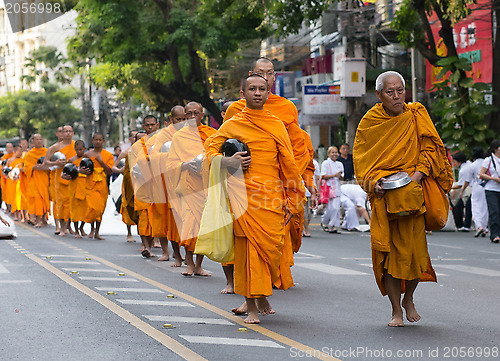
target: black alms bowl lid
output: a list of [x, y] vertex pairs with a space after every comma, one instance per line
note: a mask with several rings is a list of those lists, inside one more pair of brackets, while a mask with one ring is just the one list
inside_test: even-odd
[[80, 167], [90, 169], [92, 173], [94, 169], [94, 165], [91, 159], [87, 158], [83, 158], [80, 162]]
[[76, 166], [72, 163], [67, 163], [63, 168], [62, 173], [63, 173], [70, 176], [72, 178], [70, 179], [75, 179], [78, 175], [78, 170]]
[[250, 152], [247, 146], [242, 142], [237, 139], [232, 138], [226, 140], [221, 147], [220, 151], [224, 156], [229, 157], [233, 156], [234, 154], [238, 152], [242, 152], [246, 151], [248, 156], [249, 154], [250, 156]]

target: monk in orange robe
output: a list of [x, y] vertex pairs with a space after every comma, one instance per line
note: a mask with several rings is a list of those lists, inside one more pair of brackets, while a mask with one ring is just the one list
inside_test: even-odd
[[139, 235], [140, 235], [143, 247], [141, 253], [146, 259], [155, 256], [151, 251], [153, 244], [152, 230], [148, 212], [150, 204], [154, 202], [152, 190], [153, 190], [151, 168], [149, 158], [149, 153], [152, 143], [147, 141], [155, 135], [159, 127], [159, 123], [155, 116], [149, 115], [145, 117], [142, 127], [145, 133], [138, 133], [136, 136], [137, 141], [132, 145], [129, 155], [129, 163], [131, 171], [131, 176], [134, 193], [134, 208], [138, 215], [138, 221], [137, 225]]
[[111, 175], [111, 168], [114, 163], [114, 159], [113, 154], [103, 148], [105, 139], [103, 133], [95, 133], [92, 138], [94, 148], [85, 153], [85, 157], [91, 159], [95, 167], [91, 173], [89, 168], [80, 167], [78, 171], [88, 176], [86, 177], [87, 199], [87, 213], [85, 221], [93, 225], [89, 238], [105, 240], [99, 233], [102, 217], [105, 210], [108, 197], [107, 175]]
[[20, 175], [18, 187], [20, 191], [16, 193], [16, 197], [20, 198], [20, 210], [22, 217], [21, 222], [31, 223], [28, 214], [28, 206], [27, 199], [28, 201], [27, 190], [27, 180], [26, 175], [24, 172], [24, 158], [28, 151], [28, 141], [25, 139], [21, 139], [19, 144], [21, 148], [22, 154], [21, 159], [22, 157], [22, 163], [20, 169]]
[[184, 107], [177, 105], [172, 108], [170, 118], [171, 122], [168, 126], [165, 120], [165, 127], [161, 129], [155, 138], [155, 143], [151, 151], [150, 156], [153, 180], [156, 193], [154, 197], [155, 201], [151, 206], [149, 214], [151, 220], [155, 220], [152, 223], [152, 236], [159, 237], [163, 252], [163, 256], [157, 260], [169, 260], [168, 245], [168, 240], [170, 240], [173, 248], [175, 261], [172, 267], [180, 267], [182, 264], [182, 258], [180, 252], [180, 237], [175, 219], [174, 211], [169, 201], [167, 187], [166, 176], [164, 166], [167, 162], [168, 152], [165, 147], [170, 144], [175, 133], [185, 125], [185, 118]]
[[11, 167], [11, 172], [10, 172], [6, 183], [8, 195], [8, 198], [11, 202], [11, 211], [14, 215], [14, 221], [23, 221], [22, 204], [22, 193], [20, 189], [20, 182], [21, 170], [23, 162], [22, 155], [22, 149], [18, 144], [15, 148], [13, 157], [10, 158], [7, 162], [7, 166]]
[[203, 157], [205, 141], [217, 130], [202, 124], [204, 113], [201, 104], [194, 102], [190, 102], [185, 107], [186, 120], [187, 126], [177, 131], [173, 137], [167, 160], [167, 171], [168, 177], [167, 184], [169, 199], [173, 199], [173, 206], [181, 204], [183, 209], [175, 209], [182, 218], [182, 224], [177, 223], [180, 233], [180, 245], [185, 248], [187, 268], [182, 274], [186, 276], [196, 275], [201, 276], [211, 276], [201, 268], [204, 255], [197, 255], [195, 264], [193, 256], [199, 231], [200, 222], [205, 200], [204, 182], [201, 173], [201, 158], [197, 162], [196, 157]]
[[[406, 312], [406, 317], [409, 322], [417, 322], [422, 317], [417, 313], [413, 300], [413, 295], [419, 281], [437, 281], [427, 249], [424, 214], [426, 210], [424, 205], [422, 189], [420, 182], [423, 177], [433, 177], [446, 193], [450, 190], [453, 180], [450, 165], [442, 142], [425, 108], [420, 103], [405, 104], [405, 85], [403, 77], [398, 73], [390, 71], [382, 74], [376, 79], [376, 95], [382, 101], [370, 109], [361, 120], [357, 130], [353, 151], [354, 168], [358, 182], [368, 194], [372, 210], [371, 235], [372, 260], [376, 281], [382, 295], [388, 295], [392, 306], [392, 318], [388, 325], [393, 327], [404, 326], [402, 305]], [[407, 172], [413, 181], [409, 184], [398, 189], [384, 191], [382, 185], [386, 177], [397, 172]], [[404, 295], [401, 303], [402, 290]]]
[[[220, 154], [221, 145], [229, 138], [235, 138], [246, 144], [250, 152], [250, 156], [245, 152], [239, 152], [230, 157], [223, 157], [221, 168], [242, 168], [246, 187], [246, 198], [232, 192], [233, 183], [228, 178], [228, 193], [234, 215], [236, 220], [233, 224], [235, 240], [235, 252], [234, 271], [235, 292], [244, 296], [248, 315], [245, 323], [259, 323], [259, 312], [264, 315], [274, 312], [266, 298], [272, 294], [272, 287], [280, 277], [280, 266], [286, 230], [286, 224], [304, 201], [304, 190], [300, 174], [295, 162], [289, 136], [282, 121], [263, 108], [268, 96], [268, 85], [265, 79], [257, 75], [252, 75], [243, 82], [242, 94], [246, 100], [246, 107], [229, 121], [223, 123], [207, 149], [206, 155], [208, 159]], [[244, 198], [248, 204], [243, 210], [240, 201]]]
[[[49, 193], [50, 199], [52, 203], [52, 211], [56, 228], [55, 233], [57, 236], [60, 232], [60, 225], [57, 207], [56, 202], [55, 190], [56, 178], [56, 167], [49, 167], [50, 172], [49, 175], [49, 185], [50, 183]], [[62, 142], [64, 133], [63, 132], [63, 126], [58, 127], [56, 133], [55, 133], [58, 140], [56, 144]]]
[[[115, 161], [115, 163], [112, 168], [112, 172], [124, 175], [123, 176], [121, 202], [120, 213], [122, 216], [122, 220], [125, 224], [127, 228], [127, 242], [135, 242], [135, 240], [130, 229], [133, 225], [137, 225], [138, 221], [138, 216], [134, 209], [134, 193], [130, 173], [129, 159], [128, 154], [132, 147], [129, 147], [122, 151]], [[137, 131], [132, 129], [129, 134], [129, 142], [131, 146], [135, 142]], [[120, 166], [120, 161], [124, 158], [124, 166]]]
[[[75, 233], [75, 238], [81, 238], [86, 235], [84, 228], [85, 223], [87, 220], [88, 207], [87, 202], [87, 175], [79, 171], [77, 177], [73, 179], [63, 173], [60, 177], [69, 180], [69, 186], [70, 218], [74, 225]], [[75, 143], [75, 149], [76, 155], [67, 160], [69, 163], [73, 163], [78, 169], [81, 161], [85, 155], [86, 149], [84, 141], [78, 139]]]
[[[9, 198], [9, 193], [7, 190], [7, 181], [8, 177], [2, 172], [1, 177], [2, 201], [6, 203], [7, 211], [7, 213], [11, 213], [11, 201]], [[6, 153], [1, 157], [2, 164], [5, 160], [5, 167], [8, 159], [9, 160], [14, 154], [14, 147], [12, 143], [7, 143], [6, 146]]]
[[34, 222], [36, 228], [42, 227], [45, 223], [47, 213], [50, 209], [49, 188], [49, 173], [48, 169], [43, 169], [42, 164], [38, 164], [38, 160], [46, 155], [47, 149], [43, 145], [43, 138], [39, 133], [32, 136], [33, 147], [26, 155], [24, 161], [24, 172], [27, 178], [28, 214], [35, 216]]
[[[56, 209], [54, 217], [58, 216], [60, 227], [60, 231], [59, 236], [64, 236], [68, 233], [71, 233], [69, 223], [70, 223], [69, 200], [69, 180], [61, 178], [62, 169], [67, 162], [67, 160], [76, 155], [72, 138], [74, 134], [72, 126], [66, 125], [63, 128], [63, 137], [62, 141], [55, 144], [48, 148], [46, 156], [43, 165], [56, 168], [55, 173], [55, 209]], [[62, 159], [55, 161], [51, 161], [52, 156], [57, 152], [62, 152], [65, 156], [66, 160]]]
[[[293, 146], [294, 158], [302, 177], [310, 163], [312, 163], [306, 140], [306, 134], [299, 126], [297, 109], [293, 103], [287, 99], [269, 92], [269, 96], [263, 108], [280, 119], [284, 124]], [[299, 209], [297, 213], [293, 215], [293, 221], [287, 224], [287, 228], [281, 266], [280, 267], [280, 277], [274, 286], [286, 290], [294, 285], [290, 267], [294, 265], [293, 258], [294, 247], [298, 251], [302, 240], [303, 210]], [[269, 90], [273, 86], [275, 79], [274, 67], [272, 61], [266, 58], [260, 58], [253, 62], [249, 75], [256, 74], [265, 78], [269, 86]], [[241, 99], [229, 106], [224, 116], [225, 121], [231, 118], [236, 114], [242, 111], [246, 103], [245, 99]], [[315, 187], [308, 190], [316, 197]], [[245, 312], [244, 306], [241, 307], [237, 313]], [[299, 227], [300, 232], [296, 231]]]

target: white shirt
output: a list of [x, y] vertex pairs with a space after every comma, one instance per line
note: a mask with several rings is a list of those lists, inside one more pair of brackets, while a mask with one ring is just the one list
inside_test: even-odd
[[461, 186], [463, 186], [466, 179], [465, 179], [469, 171], [469, 167], [470, 167], [472, 163], [469, 161], [466, 162], [461, 164], [459, 171], [458, 177], [458, 181], [457, 183]]
[[[341, 176], [344, 176], [344, 168], [342, 163], [338, 161], [333, 161], [329, 158], [322, 162], [321, 171], [321, 175], [333, 175], [341, 171]], [[339, 177], [335, 177], [327, 180], [327, 184], [331, 187], [334, 187], [336, 195], [341, 195], [341, 186]]]
[[[483, 167], [487, 169], [492, 177], [499, 177], [500, 175], [500, 159], [495, 156], [492, 153], [491, 156], [484, 159], [482, 166]], [[486, 184], [484, 188], [486, 189], [484, 190], [495, 191], [500, 192], [500, 183], [497, 182], [493, 180], [489, 180]], [[494, 166], [492, 161], [494, 161], [496, 166], [496, 171]]]
[[346, 196], [348, 198], [357, 206], [365, 207], [367, 196], [366, 192], [357, 184], [345, 184], [341, 186], [341, 190], [342, 194]]
[[470, 164], [464, 177], [464, 182], [468, 182], [471, 187], [479, 183], [480, 180], [478, 175], [482, 167], [483, 161], [485, 161], [481, 158], [477, 158], [474, 162]]

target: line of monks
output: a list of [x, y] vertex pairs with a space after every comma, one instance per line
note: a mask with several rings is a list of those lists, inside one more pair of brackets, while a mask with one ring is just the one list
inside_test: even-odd
[[[15, 148], [9, 143], [6, 147], [6, 154], [1, 159], [6, 161], [2, 173], [2, 200], [7, 204], [7, 212], [14, 215], [14, 220], [32, 224], [37, 228], [46, 225], [52, 202], [52, 210], [56, 225], [55, 235], [63, 236], [70, 232], [80, 239], [84, 235], [83, 226], [86, 222], [91, 224], [91, 232], [89, 236], [98, 239], [103, 239], [99, 234], [101, 221], [105, 208], [108, 195], [106, 176], [110, 174], [114, 161], [113, 155], [103, 148], [104, 136], [100, 133], [95, 133], [92, 140], [93, 148], [87, 151], [84, 141], [72, 139], [74, 134], [71, 126], [58, 127], [56, 134], [59, 141], [47, 149], [43, 145], [43, 137], [39, 134], [33, 135], [31, 139], [31, 149], [28, 150], [27, 141], [22, 141]], [[69, 163], [74, 164], [79, 171], [74, 178], [67, 174], [63, 173], [63, 167]], [[79, 164], [86, 157], [93, 166], [83, 167]], [[70, 222], [74, 222], [74, 232], [70, 226]]]
[[[294, 264], [293, 253], [298, 251], [301, 245], [306, 186], [311, 193], [313, 207], [317, 205], [314, 180], [313, 147], [308, 134], [299, 127], [297, 110], [294, 104], [285, 98], [272, 94], [270, 90], [275, 80], [273, 63], [261, 57], [253, 63], [248, 78], [243, 81], [241, 100], [225, 105], [224, 122], [218, 130], [202, 124], [204, 113], [201, 104], [194, 102], [172, 108], [169, 122], [160, 131], [158, 120], [153, 116], [146, 116], [140, 132], [130, 134], [131, 148], [125, 149], [115, 161], [112, 154], [103, 149], [104, 136], [98, 133], [93, 136], [93, 148], [87, 152], [82, 141], [73, 141], [73, 131], [70, 125], [58, 130], [59, 142], [46, 149], [39, 134], [32, 137], [33, 148], [24, 155], [24, 170], [27, 188], [26, 199], [29, 221], [39, 228], [45, 224], [51, 199], [57, 234], [63, 235], [73, 231], [77, 237], [83, 237], [83, 223], [92, 223], [91, 237], [101, 239], [99, 229], [108, 194], [105, 176], [114, 172], [123, 174], [121, 213], [130, 235], [130, 227], [135, 224], [142, 241], [142, 255], [147, 258], [152, 257], [153, 238], [159, 238], [163, 253], [159, 260], [169, 260], [168, 241], [172, 245], [175, 261], [174, 266], [181, 266], [184, 260], [187, 265], [184, 276], [211, 276], [202, 267], [203, 255], [194, 255], [202, 215], [206, 200], [206, 193], [212, 161], [217, 157], [222, 157], [220, 162], [221, 172], [239, 168], [243, 175], [245, 194], [235, 190], [238, 186], [228, 179], [227, 188], [230, 206], [234, 214], [234, 262], [221, 264], [228, 284], [222, 293], [236, 293], [244, 296], [246, 302], [232, 311], [236, 314], [247, 314], [246, 323], [260, 323], [259, 316], [275, 313], [267, 299], [274, 288], [286, 290], [294, 285], [290, 267]], [[248, 146], [249, 152], [237, 152], [231, 157], [224, 157], [220, 149], [225, 140], [235, 138]], [[62, 170], [67, 163], [75, 163], [79, 174], [73, 179]], [[81, 165], [82, 158], [91, 158], [94, 170]], [[11, 211], [19, 211], [6, 197]], [[185, 259], [179, 253], [182, 246], [185, 251]], [[68, 225], [74, 221], [74, 232]]]

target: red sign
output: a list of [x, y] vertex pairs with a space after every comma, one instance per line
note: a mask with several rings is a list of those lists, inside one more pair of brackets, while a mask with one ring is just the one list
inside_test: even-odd
[[[493, 54], [492, 23], [492, 17], [491, 2], [488, 0], [479, 0], [476, 5], [471, 5], [471, 14], [465, 19], [458, 22], [453, 29], [454, 41], [459, 57], [466, 57], [472, 63], [472, 70], [468, 75], [472, 77], [475, 82], [492, 83]], [[447, 49], [438, 33], [442, 25], [434, 13], [429, 19], [436, 44], [437, 51], [438, 55], [443, 56], [447, 55]], [[436, 76], [442, 68], [434, 67], [426, 60], [427, 75], [426, 78], [427, 89], [431, 89], [436, 81]]]

